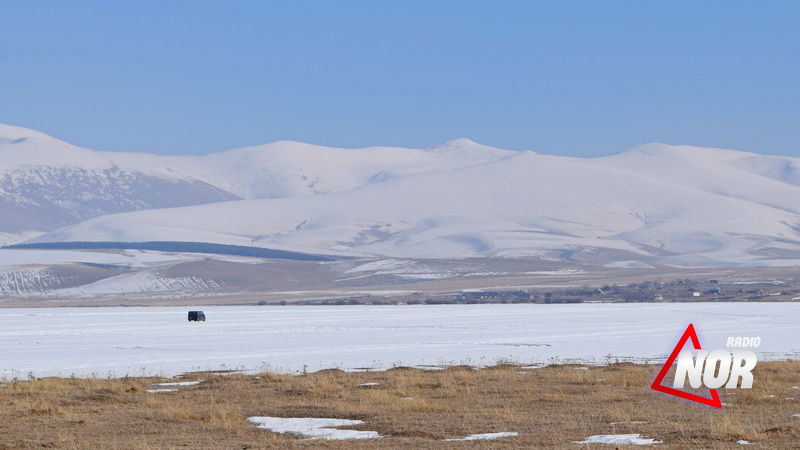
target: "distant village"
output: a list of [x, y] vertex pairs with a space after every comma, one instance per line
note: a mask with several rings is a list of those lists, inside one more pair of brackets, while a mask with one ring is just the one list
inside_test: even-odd
[[537, 303], [544, 304], [577, 303], [682, 302], [783, 302], [800, 301], [800, 279], [792, 282], [782, 281], [752, 282], [726, 282], [715, 280], [678, 279], [673, 281], [665, 282], [652, 281], [625, 285], [605, 285], [598, 287], [575, 287], [558, 289], [550, 288], [532, 288], [520, 290], [477, 290], [466, 292], [439, 294], [429, 294], [417, 293], [392, 297], [366, 295], [335, 299], [310, 301], [301, 303], [338, 305], [351, 304], [470, 304], [493, 303]]

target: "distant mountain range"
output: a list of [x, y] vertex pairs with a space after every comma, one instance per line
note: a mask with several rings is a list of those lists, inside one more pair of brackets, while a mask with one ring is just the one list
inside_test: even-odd
[[650, 144], [607, 157], [580, 159], [498, 149], [461, 139], [425, 149], [388, 148], [338, 149], [293, 142], [279, 142], [203, 156], [178, 156], [90, 151], [25, 128], [0, 125], [0, 244], [86, 241], [111, 242], [181, 241], [247, 246], [325, 255], [407, 258], [519, 257], [618, 267], [754, 265], [795, 265], [800, 257], [800, 158], [761, 155], [729, 150]]

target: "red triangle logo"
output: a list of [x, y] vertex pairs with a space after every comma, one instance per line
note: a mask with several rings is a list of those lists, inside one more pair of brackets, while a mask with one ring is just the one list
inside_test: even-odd
[[707, 398], [670, 387], [664, 386], [661, 384], [667, 373], [677, 358], [687, 341], [691, 339], [695, 350], [701, 349], [700, 343], [695, 330], [693, 324], [689, 324], [676, 346], [651, 385], [651, 389], [717, 408], [721, 408], [722, 404], [716, 389], [710, 389], [711, 398]]

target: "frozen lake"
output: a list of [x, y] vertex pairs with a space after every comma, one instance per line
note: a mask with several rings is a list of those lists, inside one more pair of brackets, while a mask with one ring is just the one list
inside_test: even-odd
[[117, 376], [151, 374], [175, 375], [186, 371], [236, 369], [252, 371], [267, 369], [288, 373], [337, 367], [345, 370], [386, 369], [397, 365], [418, 366], [450, 364], [488, 365], [504, 359], [526, 364], [573, 361], [600, 363], [616, 359], [663, 362], [689, 323], [694, 323], [703, 348], [724, 348], [728, 336], [760, 336], [759, 359], [800, 358], [800, 303], [716, 303], [658, 304], [478, 305], [358, 306], [203, 307], [208, 321], [197, 323], [187, 322], [187, 307], [114, 307], [92, 308], [0, 309], [0, 378], [36, 376]]

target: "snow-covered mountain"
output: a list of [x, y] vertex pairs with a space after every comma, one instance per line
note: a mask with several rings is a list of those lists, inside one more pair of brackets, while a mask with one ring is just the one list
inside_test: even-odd
[[[0, 244], [11, 243], [88, 219], [108, 214], [157, 208], [165, 208], [240, 199], [236, 195], [209, 184], [191, 175], [177, 171], [158, 163], [158, 156], [147, 155], [124, 155], [118, 160], [116, 154], [92, 151], [76, 147], [33, 130], [0, 124]], [[124, 160], [137, 159], [141, 160], [136, 165]]]
[[[616, 266], [669, 265], [792, 265], [800, 258], [800, 158], [766, 156], [729, 150], [650, 144], [604, 158], [578, 159], [496, 149], [462, 139], [427, 149], [384, 148], [334, 149], [293, 142], [282, 142], [195, 157], [95, 152], [77, 148], [29, 130], [0, 127], [0, 172], [11, 188], [0, 183], [1, 232], [12, 233], [53, 229], [68, 223], [72, 225], [36, 237], [33, 242], [86, 241], [192, 241], [257, 246], [311, 253], [412, 258], [529, 257]], [[35, 211], [33, 226], [4, 212]], [[98, 192], [113, 206], [98, 206]]]
[[115, 213], [247, 199], [296, 197], [336, 192], [415, 173], [451, 170], [494, 160], [509, 155], [509, 151], [480, 146], [466, 140], [455, 141], [430, 149], [377, 148], [360, 150], [327, 148], [295, 142], [278, 142], [257, 147], [243, 148], [205, 156], [167, 156], [138, 153], [99, 152], [80, 148], [33, 130], [0, 124], [0, 244], [14, 243], [91, 218]]

